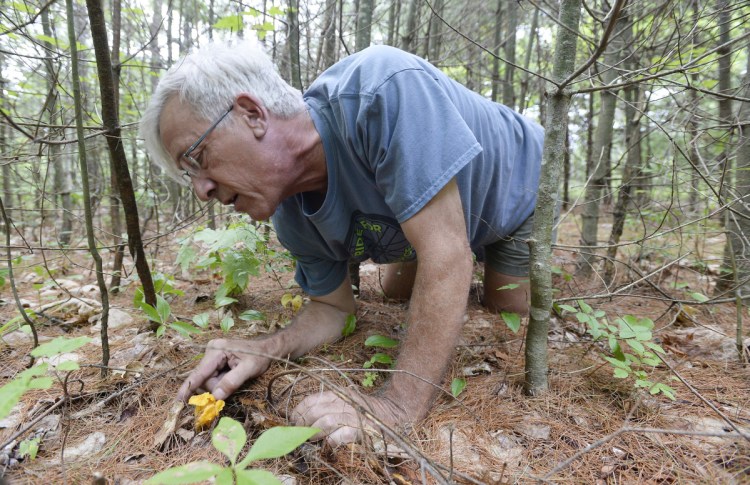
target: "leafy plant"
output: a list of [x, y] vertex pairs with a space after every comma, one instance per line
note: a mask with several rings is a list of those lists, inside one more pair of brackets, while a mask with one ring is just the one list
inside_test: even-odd
[[652, 332], [654, 324], [650, 318], [639, 318], [628, 314], [615, 320], [614, 324], [609, 322], [604, 311], [594, 309], [582, 300], [578, 300], [578, 309], [569, 305], [559, 305], [559, 309], [574, 313], [579, 321], [587, 326], [587, 332], [596, 340], [606, 340], [608, 344], [611, 355], [600, 355], [613, 366], [614, 377], [623, 379], [634, 378], [634, 387], [647, 389], [650, 393], [655, 395], [660, 393], [673, 400], [676, 398], [674, 389], [663, 383], [648, 380], [649, 375], [644, 369], [653, 368], [662, 362], [657, 354], [665, 354], [664, 350], [654, 342]]
[[266, 238], [260, 234], [248, 218], [240, 218], [224, 229], [214, 229], [205, 228], [182, 240], [176, 261], [184, 272], [191, 266], [197, 269], [220, 270], [224, 280], [215, 293], [215, 307], [219, 308], [236, 302], [236, 297], [247, 288], [250, 276], [258, 275], [262, 262], [261, 258], [272, 258], [277, 254], [268, 247]]
[[194, 317], [193, 320], [194, 325], [188, 322], [179, 321], [172, 316], [171, 307], [165, 296], [184, 296], [184, 292], [174, 287], [173, 282], [173, 278], [159, 273], [153, 273], [152, 276], [156, 293], [156, 305], [155, 307], [145, 302], [144, 295], [142, 287], [137, 288], [135, 292], [133, 302], [134, 306], [144, 312], [147, 317], [152, 321], [158, 324], [156, 332], [157, 337], [162, 337], [167, 328], [171, 328], [182, 335], [189, 338], [191, 335], [200, 333], [202, 329], [206, 327], [208, 323], [208, 315], [204, 314], [199, 318]]
[[462, 378], [453, 378], [451, 385], [451, 392], [454, 397], [458, 397], [463, 391], [466, 385], [466, 379]]
[[165, 470], [143, 482], [148, 485], [163, 484], [184, 484], [195, 483], [214, 479], [217, 484], [281, 485], [281, 481], [271, 473], [265, 470], [246, 468], [253, 462], [260, 460], [281, 457], [292, 451], [321, 430], [316, 428], [304, 427], [277, 427], [271, 428], [262, 433], [242, 460], [237, 462], [240, 453], [247, 441], [247, 435], [241, 424], [229, 417], [222, 417], [211, 434], [212, 445], [229, 459], [230, 466], [226, 467], [206, 461], [195, 462]]
[[513, 333], [517, 333], [519, 331], [521, 324], [521, 318], [518, 313], [501, 311], [501, 317], [508, 327]]
[[342, 330], [342, 336], [347, 337], [351, 335], [355, 331], [356, 327], [357, 320], [355, 314], [349, 314], [346, 319], [344, 328]]
[[[0, 388], [0, 419], [5, 418], [26, 392], [35, 389], [49, 389], [53, 384], [53, 379], [46, 375], [49, 368], [49, 363], [41, 363], [20, 373], [11, 381]], [[36, 358], [45, 357], [52, 357], [75, 350], [92, 341], [90, 337], [80, 337], [71, 339], [63, 337], [58, 337], [33, 349], [31, 355]], [[68, 361], [57, 364], [56, 369], [65, 372], [79, 369], [78, 363]]]
[[[387, 349], [394, 348], [399, 345], [399, 341], [391, 338], [379, 335], [374, 335], [367, 338], [364, 344], [367, 347], [373, 347]], [[389, 354], [378, 352], [371, 356], [371, 358], [363, 364], [363, 368], [367, 369], [371, 368], [376, 364], [384, 365], [392, 368], [395, 364], [395, 360]], [[379, 374], [373, 372], [366, 372], [362, 381], [363, 387], [372, 387], [377, 379]]]

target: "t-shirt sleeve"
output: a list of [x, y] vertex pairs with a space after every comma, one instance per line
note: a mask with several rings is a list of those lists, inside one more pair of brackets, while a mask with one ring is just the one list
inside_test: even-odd
[[[403, 222], [418, 212], [469, 162], [481, 152], [481, 146], [446, 92], [448, 88], [422, 69], [403, 69], [390, 76], [368, 96], [350, 100], [358, 111], [350, 133], [358, 138], [353, 143], [366, 160], [375, 176], [375, 182], [398, 221]], [[349, 100], [341, 99], [345, 105]]]

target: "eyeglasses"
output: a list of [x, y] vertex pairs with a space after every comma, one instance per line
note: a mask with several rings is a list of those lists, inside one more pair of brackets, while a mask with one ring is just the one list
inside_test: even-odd
[[207, 136], [211, 134], [218, 125], [233, 109], [233, 105], [230, 105], [227, 111], [223, 113], [221, 117], [220, 117], [198, 138], [196, 142], [192, 144], [182, 156], [179, 163], [180, 167], [183, 171], [185, 176], [190, 177], [196, 177], [202, 168], [201, 163], [191, 156], [191, 154], [201, 143]]

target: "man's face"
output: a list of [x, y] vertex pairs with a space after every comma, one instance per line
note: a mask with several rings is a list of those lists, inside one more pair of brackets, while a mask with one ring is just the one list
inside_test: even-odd
[[191, 108], [174, 97], [166, 104], [160, 119], [160, 132], [165, 146], [175, 162], [180, 167], [187, 165], [183, 155], [201, 136], [210, 131], [200, 143], [190, 152], [190, 156], [202, 167], [190, 177], [196, 195], [203, 201], [215, 199], [226, 205], [233, 205], [235, 210], [247, 213], [256, 220], [264, 220], [271, 216], [281, 200], [281, 180], [275, 167], [278, 161], [272, 156], [263, 156], [269, 153], [267, 148], [268, 142], [265, 131], [267, 124], [259, 123], [254, 112], [244, 104], [235, 106], [214, 129], [209, 129], [218, 120], [193, 121], [196, 117]]

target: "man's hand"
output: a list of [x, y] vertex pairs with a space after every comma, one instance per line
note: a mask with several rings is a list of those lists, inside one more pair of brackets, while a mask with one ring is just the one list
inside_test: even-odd
[[400, 424], [405, 424], [409, 419], [407, 413], [395, 403], [382, 396], [363, 396], [353, 389], [349, 389], [347, 393], [354, 405], [330, 391], [318, 393], [309, 396], [299, 403], [292, 412], [291, 418], [295, 425], [318, 427], [322, 432], [312, 437], [313, 440], [326, 439], [333, 447], [356, 441], [359, 437], [364, 428], [378, 429], [380, 425], [367, 419], [358, 409], [362, 408], [375, 416], [385, 425], [392, 428]]
[[176, 398], [185, 401], [200, 389], [211, 392], [217, 400], [223, 400], [233, 393], [246, 381], [262, 374], [268, 369], [272, 361], [271, 339], [237, 340], [215, 339], [208, 343], [204, 357], [182, 385]]

